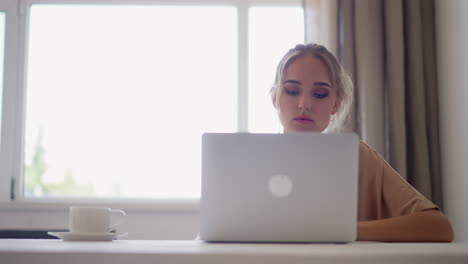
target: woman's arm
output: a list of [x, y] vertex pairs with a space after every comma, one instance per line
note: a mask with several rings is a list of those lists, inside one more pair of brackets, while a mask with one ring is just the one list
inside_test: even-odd
[[362, 221], [358, 223], [358, 235], [357, 240], [366, 241], [406, 242], [451, 242], [453, 239], [453, 231], [451, 225], [446, 216], [436, 209], [418, 212], [408, 215], [385, 219], [369, 221]]

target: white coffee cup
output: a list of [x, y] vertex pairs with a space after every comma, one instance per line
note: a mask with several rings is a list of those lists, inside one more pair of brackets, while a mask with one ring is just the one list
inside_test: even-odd
[[103, 207], [70, 207], [69, 214], [69, 226], [70, 232], [75, 233], [107, 233], [111, 231], [118, 225], [122, 223], [126, 215], [124, 211], [120, 210]]

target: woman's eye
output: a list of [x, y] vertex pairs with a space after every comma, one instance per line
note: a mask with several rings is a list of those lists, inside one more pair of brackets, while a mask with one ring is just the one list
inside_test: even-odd
[[289, 95], [294, 96], [292, 95], [297, 95], [299, 94], [299, 90], [298, 89], [290, 88], [286, 88], [284, 89], [286, 94]]
[[329, 91], [327, 89], [319, 88], [312, 91], [312, 96], [316, 98], [321, 99], [325, 98], [329, 95]]
[[319, 99], [322, 99], [327, 97], [328, 95], [328, 93], [313, 93], [313, 96]]

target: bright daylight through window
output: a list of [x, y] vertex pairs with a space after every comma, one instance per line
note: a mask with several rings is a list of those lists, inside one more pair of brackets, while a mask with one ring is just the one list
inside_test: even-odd
[[[51, 5], [33, 4], [30, 10], [28, 54], [26, 122], [24, 161], [24, 196], [30, 197], [198, 198], [200, 194], [201, 154], [201, 135], [205, 132], [238, 132], [239, 102], [238, 45], [238, 15], [236, 6], [168, 6], [146, 5]], [[281, 55], [294, 43], [304, 42], [302, 7], [261, 7], [249, 8], [249, 90], [248, 115], [250, 132], [279, 132], [268, 92], [274, 79], [274, 68]]]

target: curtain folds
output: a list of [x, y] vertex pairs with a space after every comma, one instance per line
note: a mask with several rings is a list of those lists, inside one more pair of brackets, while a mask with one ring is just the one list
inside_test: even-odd
[[[316, 27], [327, 30], [327, 34], [319, 36], [306, 36], [307, 42], [317, 42], [331, 47], [355, 83], [355, 104], [351, 118], [351, 130], [356, 131], [364, 141], [380, 152], [394, 168], [424, 195], [442, 207], [442, 194], [439, 146], [436, 62], [434, 7], [434, 0], [333, 0], [333, 4], [322, 4], [330, 0], [305, 0], [306, 27]], [[310, 17], [312, 9], [328, 20], [318, 19], [319, 25], [312, 23]]]

